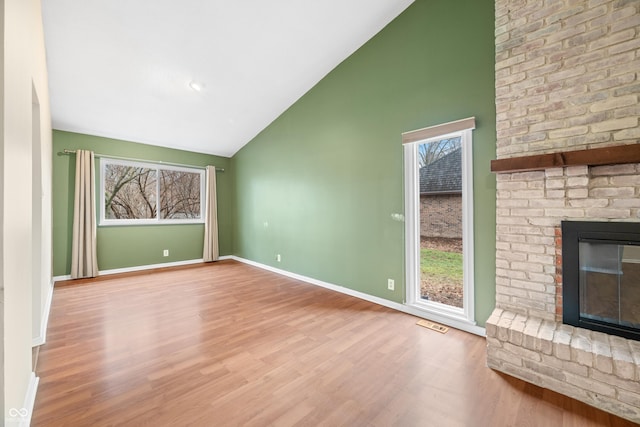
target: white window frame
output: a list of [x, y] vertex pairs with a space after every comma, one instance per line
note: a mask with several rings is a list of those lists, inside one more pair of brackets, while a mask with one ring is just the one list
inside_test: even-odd
[[[473, 190], [472, 131], [475, 127], [475, 118], [470, 118], [409, 132], [403, 134], [405, 174], [405, 209], [406, 305], [431, 315], [432, 319], [455, 327], [466, 326], [475, 326], [474, 267]], [[419, 186], [418, 146], [424, 143], [450, 138], [461, 137], [462, 157], [462, 218], [463, 240], [463, 309], [436, 302], [425, 300], [420, 297], [420, 231]]]
[[[125, 160], [115, 159], [111, 159], [103, 156], [100, 160], [100, 182], [99, 207], [100, 213], [99, 226], [116, 226], [131, 225], [194, 224], [204, 223], [206, 214], [205, 185], [205, 170], [203, 169], [176, 166]], [[156, 170], [156, 201], [157, 205], [156, 212], [156, 218], [146, 219], [109, 219], [105, 217], [106, 210], [105, 203], [105, 171], [107, 165], [112, 165], [129, 166]], [[200, 174], [200, 218], [178, 219], [160, 219], [160, 170], [169, 170], [196, 173]]]

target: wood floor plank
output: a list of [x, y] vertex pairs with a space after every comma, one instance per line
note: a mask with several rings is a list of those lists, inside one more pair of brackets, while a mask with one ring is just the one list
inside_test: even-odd
[[295, 426], [608, 426], [625, 427], [631, 423], [571, 399], [486, 368], [485, 339], [452, 329], [444, 335], [415, 325], [417, 318], [370, 303], [229, 260], [217, 263], [67, 282], [55, 287], [46, 344], [40, 349], [37, 371], [40, 380], [32, 426]]

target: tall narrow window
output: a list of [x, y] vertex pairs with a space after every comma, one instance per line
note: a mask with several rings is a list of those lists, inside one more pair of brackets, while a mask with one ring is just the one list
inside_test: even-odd
[[456, 327], [461, 323], [474, 325], [473, 250], [472, 129], [476, 126], [473, 118], [403, 133], [405, 160], [405, 194], [407, 286], [406, 304], [430, 314], [436, 320]]
[[431, 301], [463, 309], [464, 288], [463, 284], [462, 223], [462, 162], [461, 135], [419, 143], [418, 148], [419, 183], [418, 188], [419, 197], [420, 273], [420, 300]]

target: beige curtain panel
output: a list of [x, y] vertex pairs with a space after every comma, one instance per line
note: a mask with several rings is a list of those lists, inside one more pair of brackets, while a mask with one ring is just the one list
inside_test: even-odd
[[203, 260], [206, 262], [216, 261], [219, 257], [218, 234], [217, 209], [216, 180], [216, 168], [213, 166], [207, 166], [206, 171], [206, 207], [205, 224], [204, 237]]
[[86, 150], [76, 150], [76, 168], [72, 246], [71, 279], [79, 278], [94, 277], [98, 275], [96, 235], [95, 178], [95, 166], [94, 153]]

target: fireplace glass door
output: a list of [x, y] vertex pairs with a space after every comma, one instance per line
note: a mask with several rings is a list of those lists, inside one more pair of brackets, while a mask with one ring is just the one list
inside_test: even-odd
[[640, 246], [607, 241], [583, 239], [579, 243], [579, 256], [580, 318], [633, 328], [640, 328]]

